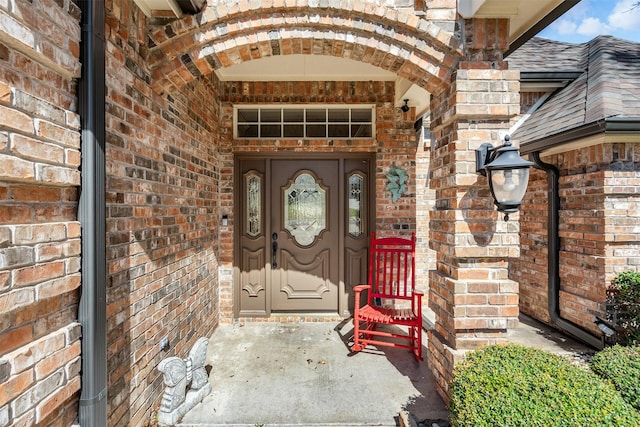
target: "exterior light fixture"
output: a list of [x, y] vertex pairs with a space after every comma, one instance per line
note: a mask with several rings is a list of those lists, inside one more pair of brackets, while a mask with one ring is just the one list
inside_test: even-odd
[[409, 111], [410, 107], [409, 108], [408, 103], [409, 99], [404, 99], [404, 105], [403, 105], [400, 107], [401, 111], [405, 113]]
[[602, 333], [601, 338], [602, 347], [604, 348], [607, 343], [607, 341], [611, 341], [614, 336], [616, 332], [615, 328], [609, 323], [602, 319], [598, 317], [594, 317], [593, 322], [595, 323]]
[[529, 168], [535, 164], [520, 157], [518, 148], [512, 146], [508, 134], [504, 139], [504, 145], [495, 149], [491, 143], [483, 143], [476, 151], [476, 172], [488, 177], [491, 193], [498, 211], [505, 213], [504, 220], [508, 222], [509, 214], [517, 211], [521, 203], [527, 188], [529, 176]]
[[612, 337], [615, 333], [616, 332], [613, 326], [608, 323], [602, 319], [598, 317], [594, 317], [593, 321], [606, 337]]

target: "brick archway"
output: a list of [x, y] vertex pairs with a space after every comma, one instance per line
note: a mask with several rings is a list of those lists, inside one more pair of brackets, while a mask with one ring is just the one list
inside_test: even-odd
[[456, 9], [445, 9], [439, 21], [428, 20], [426, 16], [421, 16], [412, 9], [399, 9], [368, 2], [341, 2], [334, 7], [298, 7], [294, 4], [277, 6], [272, 0], [264, 0], [249, 7], [249, 2], [230, 5], [219, 4], [207, 6], [199, 15], [186, 17], [156, 30], [149, 35], [148, 65], [152, 75], [152, 86], [158, 93], [171, 92], [202, 76], [207, 75], [218, 69], [265, 57], [299, 54], [324, 55], [356, 60], [390, 71], [432, 93], [440, 93], [445, 86], [462, 55], [460, 38], [447, 28], [455, 28]]
[[[487, 189], [486, 179], [476, 174], [473, 150], [486, 141], [495, 141], [519, 110], [519, 72], [509, 70], [502, 54], [508, 49], [509, 19], [496, 18], [460, 20], [465, 32], [456, 32], [458, 17], [454, 0], [426, 2], [452, 5], [437, 18], [424, 16], [414, 10], [378, 5], [372, 2], [344, 1], [333, 7], [282, 4], [283, 0], [245, 0], [239, 3], [209, 5], [201, 14], [176, 21], [149, 33], [146, 63], [150, 72], [150, 86], [159, 94], [176, 93], [219, 69], [263, 58], [299, 54], [339, 57], [369, 64], [394, 73], [430, 93], [431, 131], [435, 145], [430, 150], [428, 184], [434, 204], [429, 214], [415, 220], [429, 223], [421, 228], [430, 249], [435, 252], [435, 268], [429, 267], [429, 307], [435, 312], [435, 328], [429, 332], [427, 363], [436, 377], [439, 392], [446, 399], [454, 364], [466, 350], [506, 340], [506, 333], [518, 323], [518, 288], [508, 275], [508, 260], [517, 255], [517, 225], [499, 223]], [[383, 138], [395, 158], [415, 156], [415, 147], [399, 152], [395, 139], [406, 145], [410, 134], [415, 135], [412, 120], [399, 125], [407, 135], [387, 134]], [[232, 147], [228, 131], [224, 136], [218, 158], [225, 170], [231, 170], [234, 150], [254, 151], [256, 147]], [[233, 272], [230, 268], [219, 282], [224, 301], [232, 301]], [[233, 250], [232, 233], [221, 233], [221, 253], [231, 254]], [[391, 121], [396, 119], [393, 100], [389, 99], [383, 109]], [[233, 203], [219, 206], [232, 213]], [[479, 234], [483, 243], [476, 243]], [[225, 265], [231, 260], [222, 258]]]

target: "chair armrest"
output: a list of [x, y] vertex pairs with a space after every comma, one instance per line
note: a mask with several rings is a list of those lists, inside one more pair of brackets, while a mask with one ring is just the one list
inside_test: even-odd
[[371, 287], [371, 285], [365, 284], [363, 285], [358, 285], [354, 286], [354, 292], [358, 293], [364, 291], [362, 290], [370, 289]]
[[422, 290], [414, 290], [413, 294], [414, 300], [414, 309], [417, 315], [421, 317], [422, 309], [422, 299], [424, 295], [424, 291]]
[[413, 295], [414, 300], [418, 303], [422, 303], [421, 302], [424, 295], [424, 291], [420, 290], [414, 290]]
[[357, 312], [359, 309], [361, 304], [360, 303], [361, 295], [362, 291], [369, 290], [371, 286], [367, 284], [365, 285], [357, 285], [353, 288], [355, 293], [354, 298], [354, 307], [356, 316], [357, 318]]

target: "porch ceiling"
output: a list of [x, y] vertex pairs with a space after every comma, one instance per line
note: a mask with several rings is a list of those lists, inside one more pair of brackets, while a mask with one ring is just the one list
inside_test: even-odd
[[174, 16], [178, 18], [182, 17], [184, 13], [195, 13], [201, 9], [205, 1], [206, 0], [134, 0], [134, 1], [148, 17], [169, 17]]
[[430, 95], [427, 91], [398, 76], [394, 73], [375, 66], [358, 61], [339, 57], [307, 55], [281, 55], [262, 58], [215, 70], [216, 74], [221, 81], [364, 81], [395, 81], [396, 93], [395, 101], [397, 108], [404, 104], [403, 99], [408, 99], [408, 106], [415, 107], [417, 116], [422, 116], [428, 111]]
[[183, 13], [179, 5], [176, 0], [133, 0], [148, 17], [161, 17], [174, 16], [178, 18], [182, 17]]

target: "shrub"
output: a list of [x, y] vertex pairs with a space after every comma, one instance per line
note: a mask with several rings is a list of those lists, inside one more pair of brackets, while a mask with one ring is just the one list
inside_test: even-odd
[[491, 346], [470, 353], [456, 366], [450, 389], [450, 413], [452, 426], [636, 426], [640, 425], [640, 414], [617, 393], [613, 386], [590, 371], [573, 364], [566, 359], [540, 350], [514, 345]]
[[626, 344], [640, 344], [640, 272], [627, 271], [618, 275], [611, 281], [611, 285], [607, 291], [607, 320], [612, 323], [616, 331], [616, 339], [619, 343]]
[[632, 347], [625, 347], [617, 345], [608, 348], [596, 354], [592, 359], [590, 363], [591, 369], [598, 375], [611, 381], [615, 388], [619, 391], [623, 398], [637, 409], [640, 410], [640, 346]]

